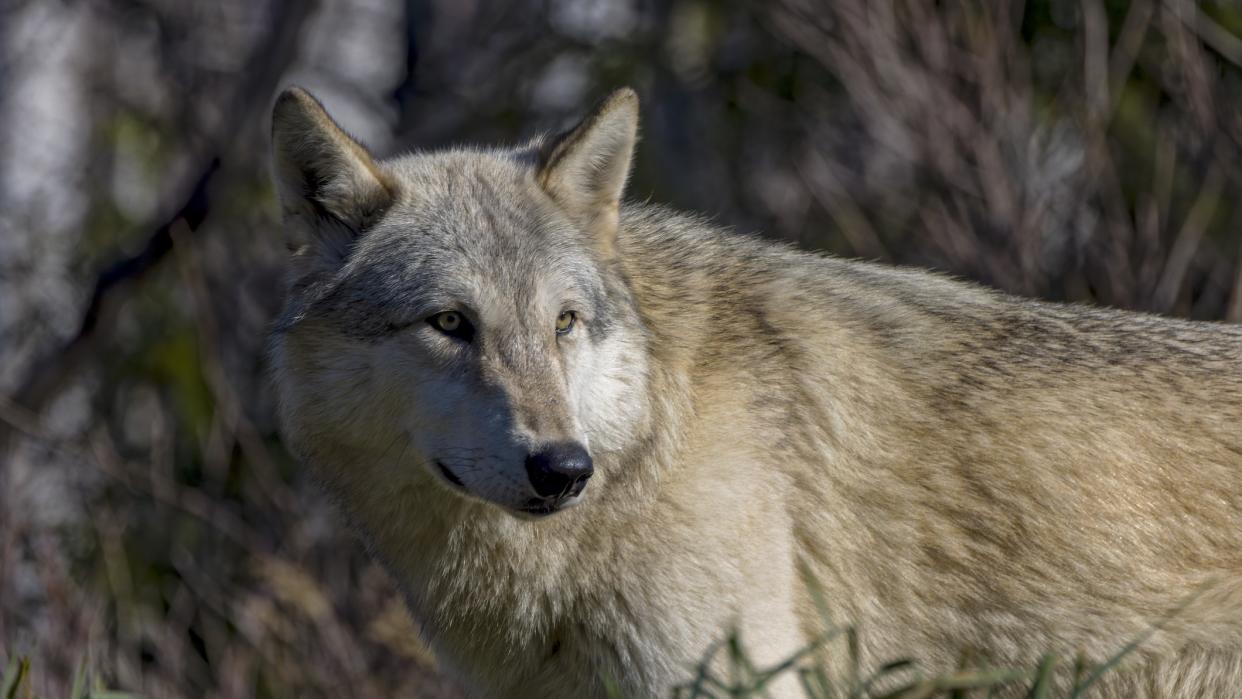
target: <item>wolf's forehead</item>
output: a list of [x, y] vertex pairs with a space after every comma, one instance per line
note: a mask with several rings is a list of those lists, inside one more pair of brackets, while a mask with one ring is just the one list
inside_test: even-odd
[[491, 203], [471, 195], [452, 197], [424, 195], [388, 213], [377, 227], [362, 237], [353, 255], [350, 276], [386, 279], [390, 288], [401, 295], [439, 291], [454, 296], [483, 289], [503, 294], [527, 296], [533, 288], [546, 287], [549, 278], [564, 280], [567, 286], [582, 286], [583, 280], [592, 280], [593, 261], [579, 234], [561, 222], [518, 202]]
[[389, 167], [402, 194], [396, 208], [408, 210], [434, 209], [448, 215], [473, 219], [498, 213], [531, 214], [539, 207], [540, 199], [536, 194], [530, 168], [521, 154], [507, 151], [450, 151], [439, 153], [406, 156], [390, 163]]
[[590, 258], [573, 250], [517, 243], [503, 246], [460, 240], [455, 244], [446, 244], [440, 236], [420, 234], [417, 229], [392, 240], [393, 244], [372, 247], [354, 263], [351, 277], [386, 280], [385, 286], [398, 297], [474, 298], [482, 300], [487, 297], [509, 301], [577, 289], [588, 289], [597, 285], [597, 276]]
[[519, 159], [475, 152], [408, 156], [388, 165], [403, 195], [385, 215], [378, 225], [359, 240], [349, 277], [385, 280], [385, 290], [395, 299], [411, 298], [436, 299], [468, 298], [481, 302], [494, 297], [511, 306], [515, 301], [535, 303], [544, 296], [577, 289], [590, 296], [599, 294], [593, 259], [581, 235], [539, 190]]
[[520, 153], [504, 151], [451, 151], [442, 153], [410, 155], [385, 163], [401, 194], [363, 246], [370, 249], [367, 254], [395, 257], [417, 263], [424, 260], [462, 263], [483, 262], [489, 267], [504, 263], [521, 264], [578, 246], [579, 238], [536, 183]]

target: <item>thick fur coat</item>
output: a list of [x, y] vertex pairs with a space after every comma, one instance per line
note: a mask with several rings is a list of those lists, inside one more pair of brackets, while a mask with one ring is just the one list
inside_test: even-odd
[[[637, 129], [637, 98], [627, 89], [614, 94], [568, 134], [507, 149], [462, 149], [377, 160], [339, 129], [310, 95], [295, 88], [282, 95], [274, 113], [275, 171], [293, 251], [290, 298], [271, 342], [284, 434], [406, 592], [412, 614], [442, 662], [475, 695], [489, 697], [592, 697], [614, 681], [626, 697], [661, 696], [688, 679], [707, 648], [734, 627], [758, 665], [782, 661], [824, 630], [811, 582], [821, 588], [835, 622], [857, 625], [864, 666], [912, 656], [930, 673], [952, 669], [962, 659], [1032, 668], [1045, 651], [1101, 661], [1191, 599], [1099, 687], [1103, 697], [1242, 695], [1242, 328], [1020, 299], [930, 273], [835, 259], [745, 237], [661, 207], [621, 203]], [[529, 456], [551, 442], [582, 445], [594, 469], [582, 494], [540, 500], [531, 488]], [[822, 659], [839, 671], [844, 654], [839, 645]], [[799, 696], [790, 680], [773, 694]]]

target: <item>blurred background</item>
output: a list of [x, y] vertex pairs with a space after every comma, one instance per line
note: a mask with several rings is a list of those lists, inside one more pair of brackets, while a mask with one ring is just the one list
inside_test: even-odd
[[722, 224], [835, 254], [936, 268], [1019, 294], [1212, 320], [1242, 320], [1242, 5], [1184, 0], [774, 0], [753, 3], [698, 0], [0, 0], [0, 554], [0, 664], [29, 657], [28, 684], [41, 696], [65, 696], [80, 670], [115, 688], [155, 697], [457, 697], [421, 645], [387, 575], [369, 560], [278, 440], [264, 370], [264, 331], [281, 304], [284, 251], [268, 169], [268, 111], [279, 88], [296, 82], [313, 90], [345, 127], [382, 155], [461, 142], [510, 142], [566, 125], [609, 89], [632, 84], [643, 97], [643, 138], [629, 195], [703, 212]]

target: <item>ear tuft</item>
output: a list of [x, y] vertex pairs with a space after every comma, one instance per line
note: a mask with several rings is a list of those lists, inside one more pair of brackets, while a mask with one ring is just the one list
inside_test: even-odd
[[619, 221], [619, 209], [637, 140], [639, 113], [639, 99], [634, 90], [627, 87], [613, 92], [601, 102], [573, 129], [547, 142], [540, 150], [537, 178], [543, 189], [592, 235], [602, 252], [611, 253]]
[[283, 91], [274, 105], [272, 128], [274, 176], [286, 224], [294, 235], [294, 246], [302, 257], [308, 255], [322, 262], [334, 263], [342, 260], [356, 237], [393, 202], [395, 189], [392, 180], [366, 149], [342, 130], [331, 118], [317, 99], [299, 86]]

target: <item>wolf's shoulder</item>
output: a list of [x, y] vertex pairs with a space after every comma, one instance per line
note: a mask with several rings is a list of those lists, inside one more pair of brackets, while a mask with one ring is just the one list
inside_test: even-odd
[[769, 309], [779, 307], [826, 322], [851, 324], [879, 336], [911, 341], [921, 336], [925, 342], [955, 338], [988, 353], [999, 351], [1044, 355], [1056, 348], [1064, 348], [1062, 360], [1108, 355], [1123, 363], [1174, 356], [1242, 363], [1242, 324], [1195, 321], [1084, 303], [1053, 302], [1017, 296], [942, 272], [832, 256], [730, 230], [702, 216], [655, 205], [631, 205], [622, 210], [623, 249], [640, 258], [632, 263], [646, 279], [659, 279], [670, 293], [683, 292], [690, 299], [709, 291], [731, 303]]
[[974, 283], [933, 271], [838, 257], [826, 253], [801, 249], [787, 242], [768, 239], [752, 233], [735, 231], [704, 216], [654, 204], [629, 204], [622, 208], [619, 244], [626, 268], [644, 279], [662, 281], [674, 287], [709, 288], [733, 297], [765, 297], [794, 304], [833, 305], [847, 311], [852, 307], [865, 316], [873, 313], [877, 305], [893, 310], [898, 306], [920, 307], [947, 318], [962, 313], [988, 313], [1018, 300]]

